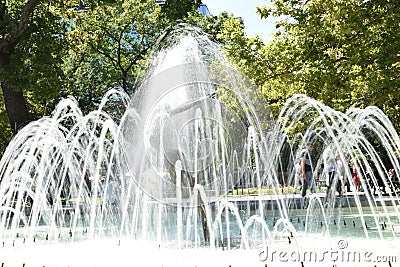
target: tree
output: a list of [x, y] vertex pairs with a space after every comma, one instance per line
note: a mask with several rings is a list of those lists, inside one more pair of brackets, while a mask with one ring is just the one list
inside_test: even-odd
[[71, 24], [71, 31], [69, 35], [69, 39], [72, 45], [66, 60], [65, 69], [68, 79], [68, 84], [64, 90], [66, 94], [71, 94], [76, 97], [82, 109], [86, 111], [93, 109], [100, 100], [106, 91], [113, 87], [121, 87], [125, 92], [133, 93], [136, 87], [135, 82], [139, 77], [151, 50], [166, 29], [176, 24], [176, 20], [182, 20], [191, 12], [196, 12], [199, 2], [184, 0], [167, 1], [165, 5], [160, 6], [151, 1], [129, 0], [127, 1], [118, 1], [100, 5], [96, 2], [87, 4], [87, 12], [78, 13]]
[[[1, 11], [0, 15], [2, 28], [0, 43], [0, 68], [4, 69], [4, 67], [12, 64], [11, 60], [12, 60], [11, 56], [14, 52], [16, 47], [24, 33], [28, 29], [29, 18], [35, 7], [38, 5], [39, 1], [35, 0], [30, 0], [21, 12], [20, 18], [18, 22], [8, 18], [12, 16], [12, 13], [7, 11], [9, 7], [6, 1], [1, 2]], [[9, 117], [11, 125], [15, 124], [14, 131], [22, 124], [28, 122], [28, 113], [25, 100], [22, 91], [14, 90], [12, 87], [13, 83], [9, 77], [8, 82], [2, 81], [1, 86], [7, 113]]]
[[[7, 129], [1, 134], [3, 139], [9, 135], [9, 128], [14, 133], [38, 114], [42, 115], [47, 101], [54, 98], [58, 93], [60, 86], [56, 86], [62, 81], [62, 73], [60, 67], [62, 50], [65, 45], [62, 37], [66, 29], [66, 20], [62, 19], [60, 8], [65, 6], [68, 2], [46, 3], [36, 0], [23, 1], [19, 0], [12, 0], [8, 1], [2, 0], [0, 4], [0, 80], [2, 92], [1, 104], [6, 108], [0, 108], [0, 112], [6, 112], [9, 122]], [[7, 125], [2, 121], [2, 125]]]
[[286, 99], [295, 93], [304, 93], [342, 111], [351, 106], [363, 107], [369, 105], [376, 105], [386, 112], [399, 129], [400, 124], [398, 91], [400, 83], [400, 50], [397, 44], [400, 40], [400, 34], [398, 30], [400, 15], [398, 11], [400, 5], [398, 1], [363, 1], [359, 0], [343, 1], [338, 0], [330, 1], [311, 0], [307, 1], [291, 0], [273, 0], [270, 7], [257, 8], [261, 17], [275, 16], [282, 19], [276, 24], [278, 29], [275, 39], [266, 47], [261, 49], [267, 62], [258, 72], [263, 85], [262, 89], [277, 110]]
[[168, 5], [161, 7], [155, 5], [153, 1], [80, 1], [80, 7], [76, 1], [63, 0], [54, 2], [50, 1], [43, 2], [36, 0], [0, 0], [0, 82], [2, 90], [0, 100], [0, 123], [3, 127], [0, 136], [0, 140], [7, 140], [23, 126], [33, 119], [50, 113], [61, 97], [73, 94], [80, 100], [83, 107], [94, 106], [106, 90], [117, 84], [128, 90], [131, 88], [137, 74], [146, 57], [146, 53], [155, 41], [162, 30], [172, 21], [185, 16], [200, 4], [187, 0], [168, 1]]

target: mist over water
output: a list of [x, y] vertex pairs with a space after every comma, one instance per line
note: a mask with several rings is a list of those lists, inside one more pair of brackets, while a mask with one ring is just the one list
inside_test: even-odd
[[[353, 238], [357, 240], [390, 240], [397, 244], [400, 231], [400, 203], [394, 180], [386, 179], [389, 168], [400, 174], [398, 155], [400, 148], [399, 136], [385, 114], [377, 108], [354, 109], [342, 114], [305, 95], [296, 95], [288, 100], [277, 118], [273, 119], [267, 103], [252, 83], [231, 65], [219, 46], [198, 30], [184, 25], [179, 25], [171, 32], [160, 38], [136, 93], [132, 97], [115, 88], [109, 91], [96, 111], [83, 115], [73, 97], [62, 100], [51, 116], [32, 122], [21, 130], [12, 140], [0, 162], [0, 234], [4, 249], [16, 246], [23, 251], [36, 251], [36, 246], [52, 244], [54, 247], [68, 245], [74, 249], [96, 241], [133, 248], [147, 243], [146, 249], [190, 249], [218, 251], [236, 249], [261, 249], [272, 245], [281, 246], [289, 241], [299, 252], [306, 248], [296, 240], [307, 240], [308, 246], [321, 248], [321, 238], [323, 248], [331, 248], [337, 238]], [[310, 194], [304, 199], [290, 190], [295, 182], [294, 163], [309, 140], [313, 143], [316, 156], [315, 173], [320, 181], [325, 180], [322, 157], [323, 150], [332, 142], [336, 153], [345, 166], [354, 164], [359, 172], [363, 192], [353, 192], [340, 196], [333, 190], [325, 197], [322, 182], [317, 184], [317, 194]], [[346, 166], [344, 173], [351, 189], [355, 191], [351, 168]], [[387, 194], [372, 189], [383, 182]]]

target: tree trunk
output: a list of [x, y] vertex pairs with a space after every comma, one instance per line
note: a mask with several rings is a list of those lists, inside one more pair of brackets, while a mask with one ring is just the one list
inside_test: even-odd
[[[4, 82], [0, 82], [4, 99], [4, 102], [7, 114], [11, 127], [13, 134], [16, 134], [18, 130], [23, 126], [29, 121], [29, 115], [27, 107], [25, 98], [22, 91], [13, 90], [13, 88]], [[9, 63], [10, 55], [7, 53], [0, 53], [0, 68], [8, 65]]]
[[[0, 69], [8, 66], [10, 62], [10, 57], [14, 50], [15, 46], [19, 44], [22, 36], [26, 33], [31, 17], [36, 7], [40, 4], [41, 0], [28, 0], [23, 8], [18, 22], [14, 24], [8, 32], [2, 32], [2, 38], [0, 38]], [[7, 114], [10, 122], [11, 128], [14, 134], [17, 132], [19, 128], [25, 125], [29, 120], [29, 115], [25, 98], [22, 91], [14, 90], [12, 82], [5, 83], [4, 81], [0, 81], [0, 85], [2, 90]], [[4, 5], [1, 15], [9, 13]]]
[[1, 86], [4, 98], [4, 102], [5, 104], [6, 110], [10, 123], [13, 134], [16, 134], [18, 130], [29, 122], [29, 118], [28, 111], [26, 104], [25, 98], [22, 91], [18, 91], [14, 90], [2, 82]]

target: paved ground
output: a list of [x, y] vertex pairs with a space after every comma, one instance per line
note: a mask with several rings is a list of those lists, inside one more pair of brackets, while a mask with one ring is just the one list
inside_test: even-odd
[[[270, 202], [270, 203], [279, 201], [282, 202], [282, 201], [293, 208], [301, 208], [301, 206], [304, 206], [304, 201], [306, 202], [307, 203], [313, 199], [317, 201], [320, 200], [322, 205], [326, 205], [326, 194], [323, 192], [317, 193], [311, 195], [307, 195], [305, 200], [301, 196], [301, 194], [287, 194], [265, 195], [229, 195], [226, 199], [230, 202], [235, 202], [237, 205], [238, 203], [245, 205], [249, 200], [251, 204], [257, 205], [257, 201]], [[375, 206], [396, 206], [400, 212], [400, 196], [386, 195], [374, 195], [374, 196], [367, 194], [364, 192], [348, 192], [341, 196], [336, 195], [334, 199], [330, 199], [328, 203], [334, 203], [335, 207], [354, 207], [358, 205], [358, 204], [364, 207], [372, 205]]]

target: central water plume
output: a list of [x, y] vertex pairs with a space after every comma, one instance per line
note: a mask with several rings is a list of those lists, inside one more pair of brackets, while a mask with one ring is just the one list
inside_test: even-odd
[[[249, 81], [230, 66], [220, 47], [196, 30], [179, 27], [174, 32], [162, 37], [154, 55], [154, 59], [147, 71], [137, 95], [133, 99], [131, 106], [137, 109], [141, 122], [128, 136], [128, 161], [132, 176], [143, 191], [158, 201], [153, 205], [142, 207], [148, 212], [158, 214], [154, 217], [140, 218], [142, 223], [147, 221], [146, 227], [151, 224], [158, 230], [158, 235], [162, 235], [163, 218], [172, 218], [177, 215], [167, 213], [171, 207], [166, 208], [163, 204], [177, 206], [171, 211], [178, 215], [177, 228], [179, 245], [182, 236], [186, 240], [194, 238], [196, 246], [202, 243], [215, 243], [216, 225], [211, 209], [219, 208], [218, 200], [232, 190], [260, 152], [266, 149], [259, 145], [265, 142], [262, 132], [262, 127], [268, 127], [271, 122], [271, 115], [267, 104], [259, 105], [257, 111], [255, 102], [262, 99]], [[262, 122], [255, 113], [263, 114]], [[261, 170], [265, 167], [256, 166]], [[258, 176], [259, 184], [262, 178]], [[192, 230], [189, 225], [195, 225]], [[181, 232], [186, 228], [186, 234]]]

